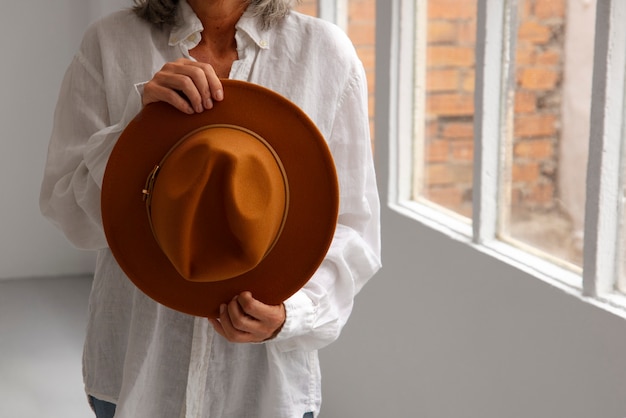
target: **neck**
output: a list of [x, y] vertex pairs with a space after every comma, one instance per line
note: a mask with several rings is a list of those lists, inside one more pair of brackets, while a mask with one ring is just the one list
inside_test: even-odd
[[235, 26], [244, 12], [247, 6], [248, 1], [236, 0], [188, 0], [189, 4], [203, 24], [202, 41], [209, 44], [217, 50], [225, 50], [231, 48], [234, 42]]

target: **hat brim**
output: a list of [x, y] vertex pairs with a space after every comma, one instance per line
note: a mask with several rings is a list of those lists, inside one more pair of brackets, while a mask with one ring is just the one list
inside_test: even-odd
[[[116, 260], [124, 272], [139, 289], [156, 301], [168, 307], [188, 314], [212, 318], [218, 316], [219, 306], [243, 291], [250, 291], [256, 299], [271, 305], [280, 304], [307, 283], [322, 262], [330, 246], [336, 228], [339, 205], [339, 190], [335, 168], [329, 148], [320, 131], [304, 112], [284, 97], [266, 88], [250, 83], [232, 80], [222, 80], [226, 99], [215, 104], [213, 109], [190, 116], [163, 102], [149, 104], [134, 118], [122, 133], [111, 154], [104, 175], [101, 198], [102, 220], [107, 241]], [[147, 176], [175, 143], [189, 132], [213, 124], [227, 124], [244, 127], [264, 138], [274, 149], [280, 158], [286, 173], [289, 187], [289, 209], [282, 233], [270, 253], [252, 270], [237, 277], [221, 281], [201, 283], [188, 281], [177, 272], [155, 241], [148, 219], [142, 193]]]

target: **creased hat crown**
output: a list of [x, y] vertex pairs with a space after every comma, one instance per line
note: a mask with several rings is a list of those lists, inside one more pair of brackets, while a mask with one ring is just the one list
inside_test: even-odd
[[280, 235], [288, 210], [287, 178], [279, 158], [267, 142], [255, 134], [239, 127], [215, 125], [201, 128], [182, 139], [170, 151], [161, 163], [151, 189], [148, 207], [153, 232], [160, 247], [181, 276], [191, 281], [210, 282], [230, 279], [253, 269], [265, 258]]

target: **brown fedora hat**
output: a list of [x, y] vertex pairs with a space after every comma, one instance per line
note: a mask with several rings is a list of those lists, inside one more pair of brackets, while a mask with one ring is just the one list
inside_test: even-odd
[[146, 105], [122, 133], [111, 154], [104, 175], [101, 198], [103, 227], [110, 249], [122, 269], [137, 287], [156, 301], [175, 310], [198, 316], [217, 317], [219, 306], [243, 291], [251, 291], [254, 297], [267, 304], [280, 304], [304, 285], [319, 267], [329, 248], [337, 222], [339, 203], [338, 182], [332, 157], [322, 134], [301, 109], [282, 96], [261, 86], [241, 81], [222, 80], [226, 99], [216, 103], [213, 109], [189, 116], [162, 102]]

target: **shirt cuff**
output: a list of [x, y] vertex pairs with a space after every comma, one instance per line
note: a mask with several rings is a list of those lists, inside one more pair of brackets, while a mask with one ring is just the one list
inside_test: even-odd
[[[313, 329], [315, 314], [315, 307], [309, 298], [302, 290], [289, 297], [284, 303], [286, 314], [286, 319], [281, 330], [270, 342], [283, 344], [294, 337], [308, 333]], [[288, 350], [288, 347], [282, 347]]]

